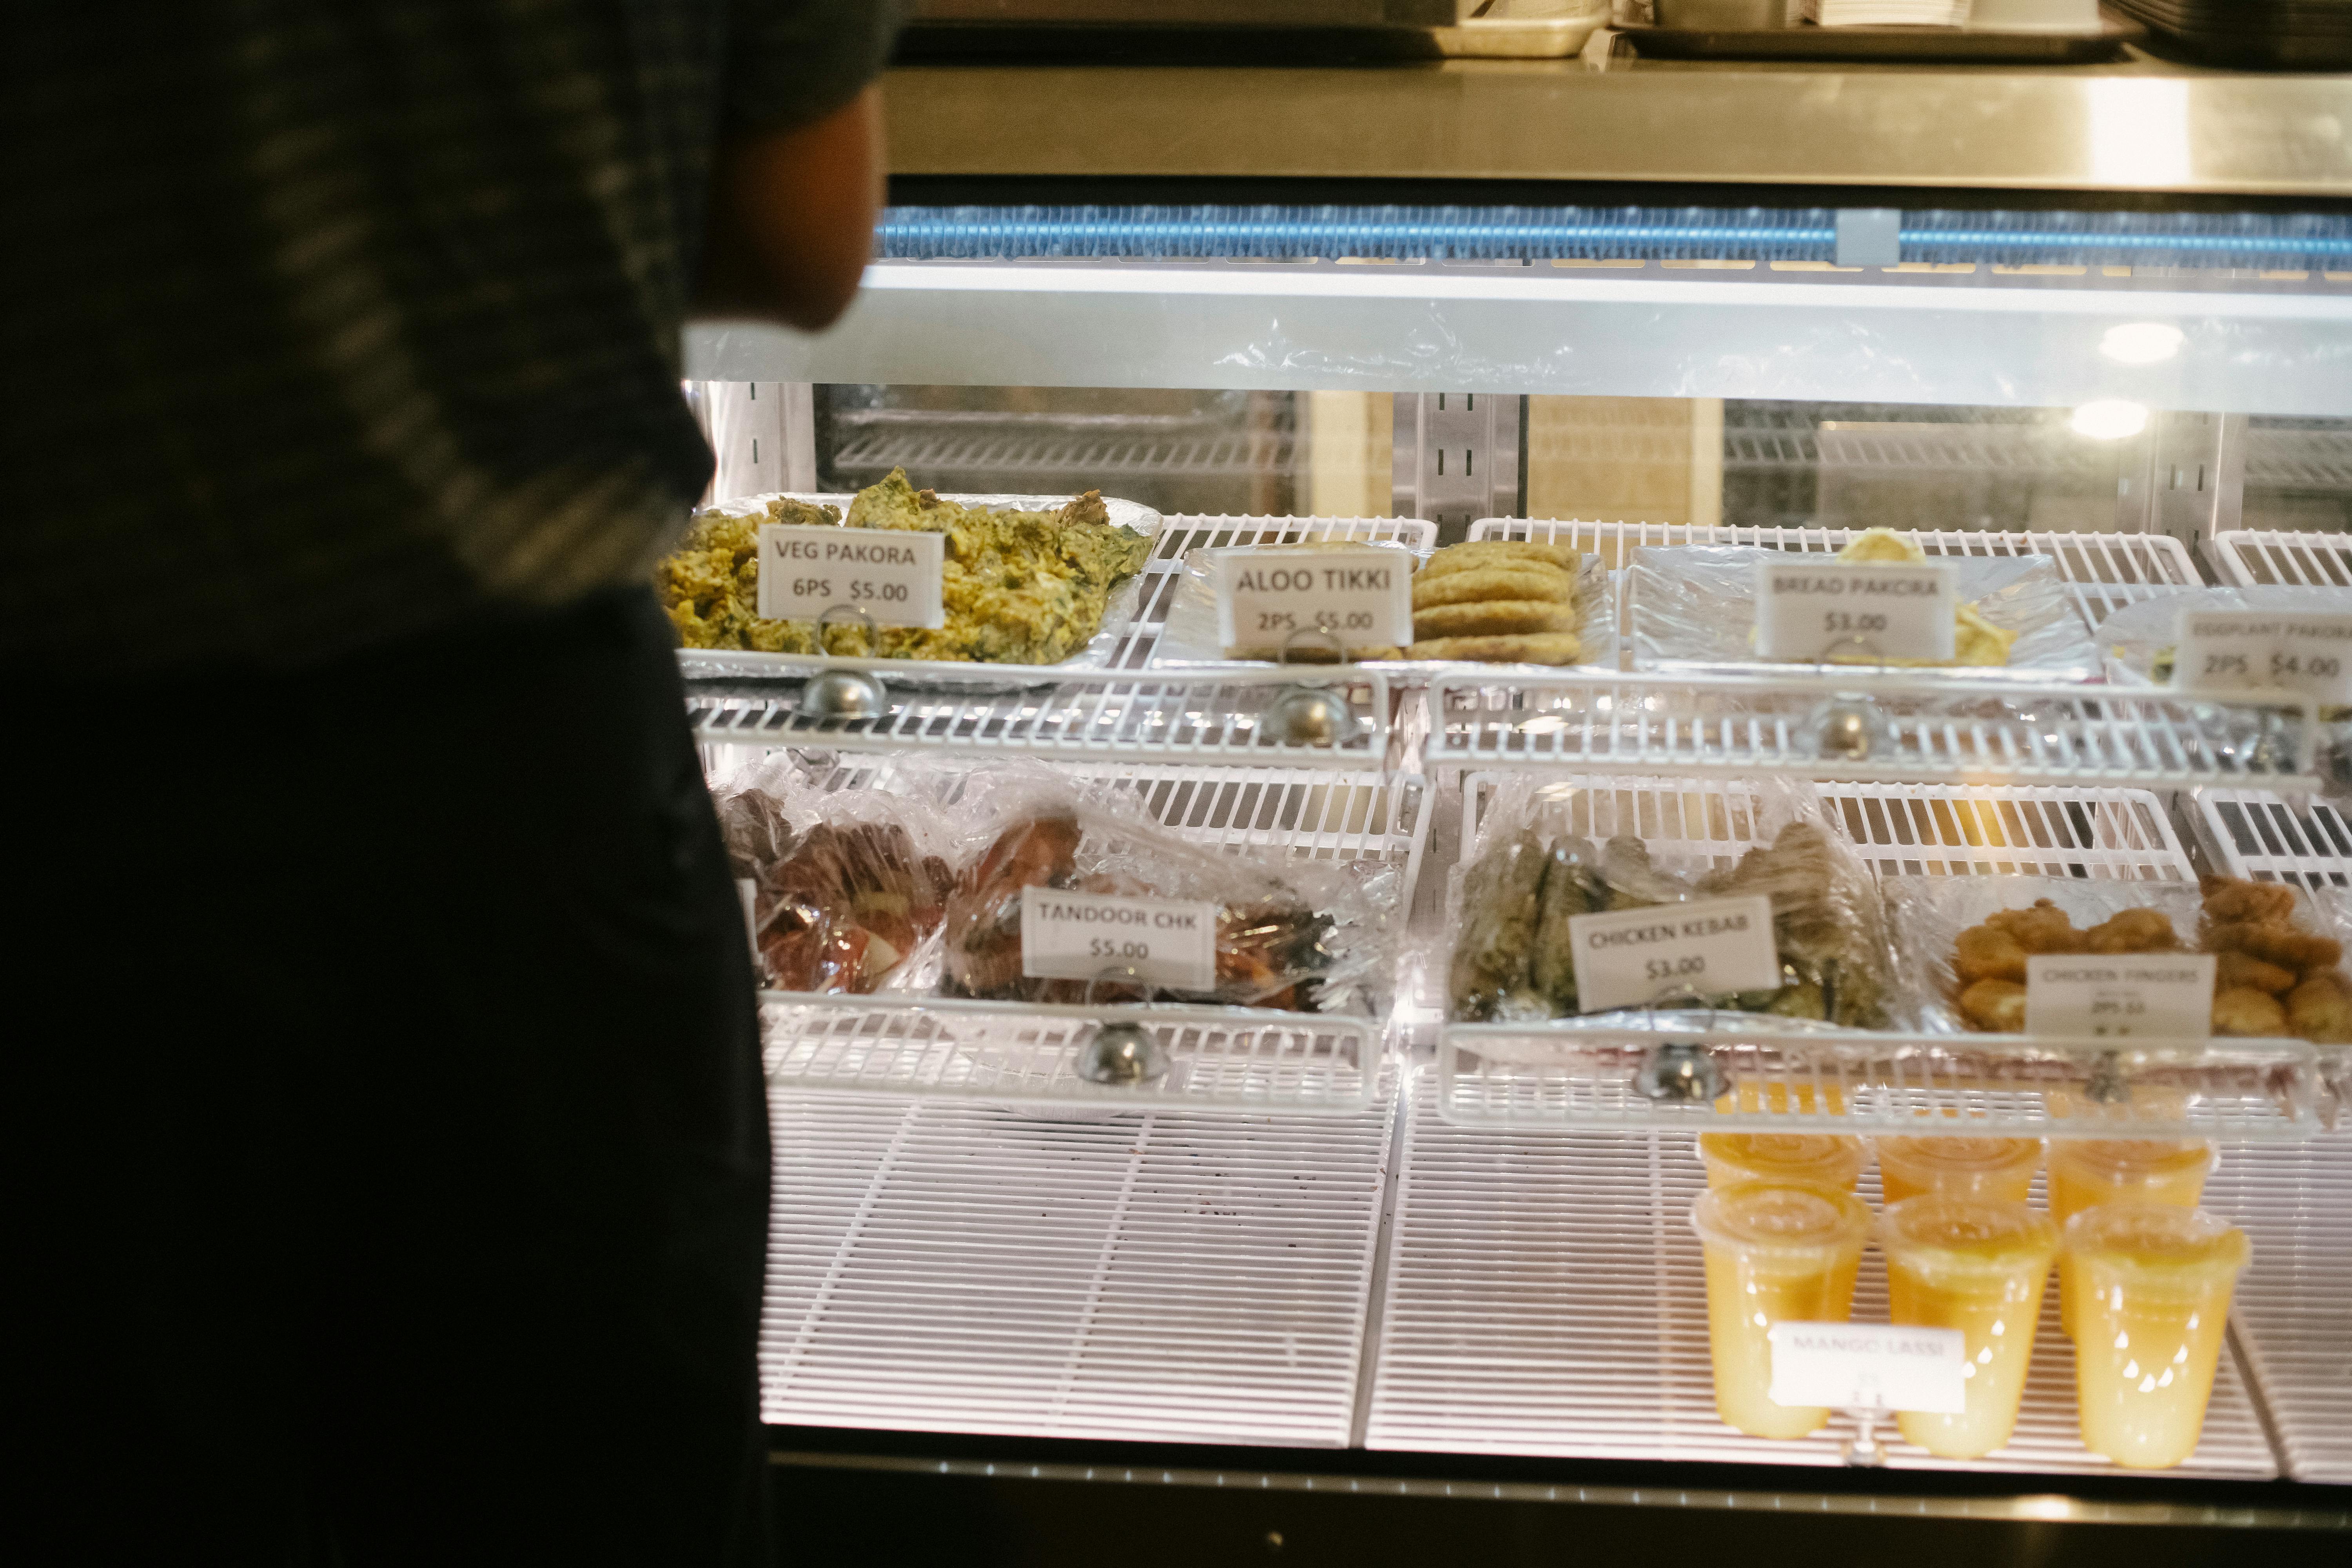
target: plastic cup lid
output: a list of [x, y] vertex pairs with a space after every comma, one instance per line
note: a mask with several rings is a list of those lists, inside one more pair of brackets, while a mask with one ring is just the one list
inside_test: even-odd
[[2032, 1168], [2042, 1159], [2042, 1146], [2037, 1139], [1926, 1135], [1883, 1137], [1876, 1141], [1882, 1165], [1892, 1162], [1920, 1168], [1963, 1173], [1986, 1173]]
[[1774, 1133], [1704, 1133], [1699, 1140], [1703, 1158], [1722, 1162], [1757, 1179], [1811, 1182], [1841, 1187], [1851, 1184], [1868, 1161], [1868, 1149], [1860, 1138], [1846, 1135]]
[[2163, 1205], [2130, 1202], [2095, 1205], [2075, 1215], [2065, 1224], [2063, 1245], [2068, 1255], [2147, 1276], [2176, 1275], [2206, 1279], [2224, 1270], [2231, 1275], [2246, 1266], [2252, 1247], [2244, 1233], [2209, 1211]]
[[1707, 1190], [1692, 1207], [1691, 1225], [1704, 1241], [1752, 1254], [1820, 1262], [1843, 1252], [1858, 1251], [1867, 1238], [1873, 1217], [1868, 1206], [1850, 1194], [1814, 1186], [1756, 1181]]
[[2045, 1215], [2025, 1205], [1952, 1196], [1928, 1195], [1906, 1200], [1886, 1208], [1878, 1225], [1879, 1242], [1890, 1258], [1916, 1272], [2011, 1275], [2020, 1270], [2045, 1268], [2059, 1248], [2059, 1228]]
[[2054, 1140], [2051, 1163], [2088, 1170], [2110, 1180], [2172, 1176], [2211, 1165], [2215, 1154], [2211, 1143], [2202, 1141], [2095, 1140]]

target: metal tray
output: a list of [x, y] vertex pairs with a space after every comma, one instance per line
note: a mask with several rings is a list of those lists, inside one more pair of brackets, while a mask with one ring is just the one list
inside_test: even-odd
[[1827, 28], [1808, 25], [1772, 29], [1738, 30], [1678, 29], [1644, 25], [1625, 25], [1617, 28], [1642, 55], [1663, 58], [1839, 60], [2076, 65], [2112, 58], [2126, 45], [2144, 40], [2147, 30], [2135, 23], [2105, 16], [2096, 30], [2078, 33], [2005, 32], [1915, 26], [1856, 26]]

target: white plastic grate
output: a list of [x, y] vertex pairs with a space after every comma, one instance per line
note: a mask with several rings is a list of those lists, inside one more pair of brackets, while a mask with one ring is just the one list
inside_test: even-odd
[[[1801, 676], [1565, 675], [1503, 680], [1473, 672], [1436, 676], [1429, 692], [1428, 771], [1513, 766], [1696, 777], [1757, 776], [1777, 773], [1860, 782], [2169, 786], [2251, 781], [2287, 790], [2313, 788], [2317, 728], [2311, 702], [2273, 694], [2259, 701], [2150, 693], [2123, 697], [2100, 687], [2014, 684], [1843, 671], [1827, 679], [1818, 670]], [[1833, 707], [1859, 708], [1885, 727], [1861, 756], [1825, 748], [1816, 729]]]
[[1339, 1446], [1349, 1440], [1389, 1145], [1390, 1107], [1336, 1120], [1243, 1120], [1156, 1114], [1050, 1119], [979, 1107], [772, 1094], [776, 1172], [761, 1352], [762, 1415], [767, 1423], [1136, 1440]]
[[2352, 1139], [2340, 1135], [2297, 1146], [2225, 1150], [2205, 1189], [2204, 1205], [2229, 1216], [2247, 1232], [2252, 1246], [2252, 1262], [2239, 1287], [2231, 1309], [2231, 1328], [2271, 1418], [2287, 1473], [2304, 1481], [2352, 1484]]
[[[1854, 1428], [1843, 1415], [1810, 1438], [1783, 1442], [1744, 1436], [1714, 1415], [1701, 1248], [1685, 1218], [1706, 1180], [1690, 1132], [1635, 1137], [1447, 1126], [1423, 1100], [1412, 1106], [1401, 1166], [1366, 1443], [1371, 1449], [1507, 1453], [1635, 1459], [1836, 1466]], [[1880, 1427], [1893, 1468], [2061, 1473], [2112, 1470], [2078, 1440], [2070, 1344], [2056, 1324], [2055, 1291], [2047, 1293], [2018, 1428], [2010, 1445], [1980, 1462], [1937, 1460]], [[2236, 1365], [2225, 1355], [2199, 1448], [2179, 1474], [2257, 1479], [2275, 1475], [2275, 1463]], [[1885, 1321], [1885, 1271], [1874, 1249], [1866, 1256], [1853, 1312], [1856, 1321]], [[1861, 1195], [1876, 1202], [1876, 1173], [1868, 1172]]]
[[[1257, 1009], [1159, 1006], [1076, 1006], [947, 1000], [897, 1002], [879, 996], [818, 999], [769, 992], [761, 999], [765, 1068], [771, 1088], [811, 1091], [893, 1094], [1030, 1106], [1077, 1105], [1125, 1110], [1147, 1106], [1314, 1116], [1351, 1114], [1371, 1102], [1384, 1058], [1383, 1027], [1378, 1020]], [[1104, 1026], [1139, 1023], [1153, 1033], [1170, 1063], [1163, 1075], [1141, 1082], [1107, 1086], [1078, 1076], [1080, 1054]]]
[[2267, 791], [2206, 789], [2191, 793], [2197, 829], [2214, 868], [2239, 878], [2318, 886], [2352, 887], [2352, 822], [2341, 805], [2310, 797], [2298, 806]]
[[1823, 785], [1820, 790], [1826, 810], [1880, 875], [2012, 875], [2073, 877], [2098, 879], [2194, 881], [2195, 870], [2158, 796], [2147, 791], [2111, 789], [1983, 789], [1935, 785]]
[[878, 476], [895, 467], [923, 475], [978, 476], [1008, 483], [1083, 476], [1087, 483], [1129, 479], [1231, 479], [1288, 474], [1294, 467], [1296, 441], [1286, 431], [1216, 429], [1204, 421], [1185, 416], [1147, 424], [1152, 416], [1127, 417], [1108, 427], [1090, 426], [1069, 416], [1046, 427], [1010, 425], [1003, 416], [984, 416], [978, 427], [939, 426], [940, 414], [927, 414], [920, 424], [908, 421], [856, 429], [833, 450], [828, 468], [838, 475]]
[[[2203, 582], [2183, 543], [2166, 534], [1905, 531], [1929, 555], [2051, 556], [2085, 626], [2093, 630], [2122, 606], [2164, 594], [2201, 586]], [[1629, 564], [1632, 549], [1649, 546], [1739, 545], [1832, 554], [1861, 535], [1853, 530], [1696, 526], [1677, 524], [1489, 519], [1474, 523], [1469, 537], [1528, 539], [1571, 545], [1582, 552], [1598, 553], [1612, 566]]]
[[2271, 584], [2352, 588], [2352, 533], [2336, 533], [2235, 530], [2218, 532], [2216, 542], [2220, 563], [2228, 580], [2242, 586]]

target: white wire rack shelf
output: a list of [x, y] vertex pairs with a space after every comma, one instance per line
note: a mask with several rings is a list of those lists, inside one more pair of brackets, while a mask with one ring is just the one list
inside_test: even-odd
[[[1036, 1005], [875, 994], [862, 996], [765, 993], [761, 1005], [766, 1071], [772, 1088], [814, 1093], [885, 1094], [1036, 1106], [1181, 1108], [1230, 1114], [1277, 1110], [1302, 1116], [1349, 1115], [1370, 1102], [1388, 1048], [1383, 1019], [1228, 1007]], [[1318, 859], [1383, 863], [1401, 872], [1394, 919], [1401, 930], [1411, 908], [1429, 830], [1426, 785], [1415, 775], [1144, 765], [1064, 768], [1065, 774], [1131, 793], [1157, 820], [1187, 839], [1265, 860]], [[1170, 1065], [1161, 1077], [1109, 1086], [1079, 1076], [1080, 1059], [1107, 1024], [1136, 1024], [1150, 1031]], [[898, 758], [845, 760], [825, 781], [831, 789], [896, 787], [901, 780]]]
[[2229, 875], [2256, 880], [2290, 882], [2311, 887], [2352, 888], [2352, 822], [2342, 805], [2314, 797], [2294, 804], [2271, 792], [2213, 788], [2192, 792], [2189, 802], [2194, 827], [2212, 866]]
[[[2107, 616], [2129, 604], [2203, 584], [2186, 546], [2168, 535], [2153, 533], [1906, 531], [1929, 556], [2049, 556], [2068, 588], [2070, 600], [2088, 628], [2095, 630]], [[1485, 519], [1472, 524], [1472, 539], [1529, 539], [1598, 554], [1613, 568], [1628, 564], [1633, 549], [1657, 546], [1737, 545], [1832, 554], [1860, 536], [1859, 531], [1808, 528], [1716, 527], [1639, 522]]]
[[991, 411], [842, 410], [834, 416], [842, 435], [828, 466], [843, 475], [881, 474], [895, 467], [923, 475], [982, 476], [1007, 480], [1051, 478], [1249, 478], [1289, 473], [1295, 465], [1296, 439], [1292, 431], [1264, 427], [1239, 429], [1197, 416], [1019, 414]]
[[1802, 676], [1562, 675], [1505, 680], [1474, 672], [1438, 675], [1428, 691], [1428, 771], [1507, 766], [1693, 777], [1790, 775], [1860, 782], [2185, 787], [2221, 783], [2258, 784], [2291, 791], [2315, 789], [2318, 728], [2311, 701], [2277, 693], [2248, 698], [1970, 681], [1815, 668]]
[[[1822, 1433], [1792, 1442], [1747, 1437], [1715, 1415], [1701, 1249], [1685, 1219], [1706, 1178], [1689, 1132], [1636, 1137], [1449, 1126], [1423, 1096], [1412, 1104], [1401, 1160], [1365, 1442], [1372, 1449], [1503, 1453], [1654, 1460], [1840, 1466], [1855, 1428], [1842, 1415]], [[2102, 1473], [2113, 1468], [2079, 1442], [2070, 1343], [2056, 1323], [2055, 1290], [2047, 1292], [2018, 1426], [2010, 1445], [1980, 1461], [1937, 1460], [1880, 1427], [1890, 1467], [2019, 1473]], [[2235, 1358], [2224, 1356], [2199, 1447], [2178, 1473], [2200, 1478], [2269, 1479], [2278, 1467]], [[1866, 1254], [1852, 1314], [1857, 1322], [1886, 1320], [1885, 1269], [1875, 1249]], [[1878, 1201], [1875, 1171], [1864, 1173], [1860, 1195]]]
[[978, 1106], [772, 1093], [776, 1168], [761, 1355], [762, 1417], [770, 1424], [992, 1433], [1094, 1439], [1339, 1447], [1349, 1440], [1393, 1116], [1390, 1104], [1347, 1118], [1210, 1119], [1176, 1112], [1048, 1118]]
[[2240, 585], [2271, 584], [2352, 588], [2352, 533], [2336, 533], [2233, 530], [2220, 531], [2215, 537], [2219, 563], [2227, 580]]
[[2334, 1138], [2305, 1144], [2226, 1151], [2206, 1184], [2202, 1205], [2231, 1218], [2247, 1232], [2252, 1246], [2252, 1261], [2239, 1284], [2231, 1308], [2231, 1329], [2271, 1421], [2285, 1471], [2300, 1481], [2352, 1484], [2352, 1140]]

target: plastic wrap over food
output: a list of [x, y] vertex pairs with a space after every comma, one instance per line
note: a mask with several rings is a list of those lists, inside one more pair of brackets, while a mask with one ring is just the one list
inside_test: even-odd
[[[1107, 784], [1060, 778], [1043, 768], [1011, 765], [966, 772], [957, 814], [966, 837], [957, 883], [946, 911], [943, 991], [951, 995], [1049, 1003], [1180, 1001], [1376, 1016], [1385, 1012], [1402, 909], [1402, 870], [1386, 863], [1297, 858], [1270, 864], [1262, 853], [1238, 857], [1185, 841], [1153, 821], [1136, 801]], [[1213, 988], [1204, 992], [1139, 984], [1113, 957], [1094, 980], [1024, 974], [1023, 900], [1034, 889], [1122, 898], [1206, 903], [1215, 906]]]
[[1888, 984], [1885, 937], [1872, 877], [1853, 847], [1830, 826], [1809, 784], [1778, 779], [1725, 784], [1713, 795], [1709, 837], [1674, 837], [1631, 830], [1614, 802], [1688, 788], [1672, 782], [1627, 779], [1594, 787], [1540, 783], [1531, 775], [1508, 774], [1494, 784], [1472, 841], [1449, 879], [1446, 928], [1454, 937], [1447, 966], [1447, 1016], [1458, 1022], [1520, 1022], [1612, 1016], [1580, 1011], [1569, 922], [1579, 915], [1758, 894], [1769, 898], [1782, 983], [1775, 988], [1723, 994], [1694, 994], [1685, 984], [1663, 987], [1654, 1007], [1616, 1009], [1613, 1023], [1642, 1014], [1659, 1020], [1689, 1009], [1758, 1015], [1795, 1026], [1884, 1027]]
[[2208, 878], [2203, 883], [2015, 877], [1891, 877], [1883, 884], [1896, 960], [1897, 1023], [1925, 1033], [2023, 1032], [2027, 961], [2036, 954], [2215, 953], [2217, 972], [2210, 1027], [2214, 1035], [2245, 1037], [2298, 1037], [2324, 1046], [2352, 1043], [2352, 983], [2343, 971], [2342, 910], [2289, 885]]
[[[1273, 657], [1229, 658], [1220, 641], [1217, 597], [1220, 549], [1188, 551], [1167, 604], [1163, 629], [1155, 647], [1150, 666], [1158, 669], [1244, 663], [1272, 665]], [[1580, 556], [1575, 582], [1576, 666], [1617, 669], [1620, 660], [1616, 581], [1596, 554]], [[1402, 648], [1392, 648], [1354, 661], [1370, 669], [1412, 676], [1463, 668], [1466, 661], [1409, 658]], [[1303, 637], [1291, 657], [1302, 662], [1330, 658], [1328, 647]], [[1502, 659], [1483, 662], [1500, 668], [1545, 668], [1558, 667]], [[1366, 548], [1361, 542], [1339, 542], [1349, 548]]]
[[[1162, 524], [1160, 513], [1137, 503], [1097, 495], [933, 494], [905, 489], [902, 475], [857, 494], [777, 493], [736, 497], [698, 511], [681, 545], [656, 568], [656, 587], [682, 637], [681, 668], [692, 677], [769, 676], [819, 668], [903, 668], [909, 661], [966, 671], [993, 663], [1049, 663], [1058, 669], [1108, 668], [1137, 616], [1144, 583], [1142, 569]], [[757, 527], [766, 522], [858, 525], [857, 507], [887, 500], [900, 506], [950, 503], [965, 510], [969, 550], [950, 550], [947, 627], [937, 633], [884, 627], [872, 636], [854, 620], [824, 627], [755, 617]], [[1045, 514], [1083, 528], [1072, 545], [1037, 566], [1037, 551], [1005, 559], [990, 530], [1019, 527], [1014, 520], [989, 521], [1002, 513]], [[1009, 652], [960, 658], [923, 650], [940, 642], [971, 643], [959, 627], [999, 627]], [[1080, 640], [1058, 658], [1021, 655], [1020, 648], [1057, 646], [1074, 636]]]
[[939, 932], [953, 885], [952, 842], [934, 811], [887, 792], [863, 790], [825, 793], [820, 781], [782, 754], [724, 788], [716, 800], [723, 838], [738, 884], [750, 883], [753, 945], [762, 986], [782, 991], [856, 994], [929, 988], [939, 976]]
[[[1642, 547], [1633, 551], [1623, 585], [1631, 605], [1634, 668], [1720, 673], [1769, 667], [1758, 652], [1757, 568], [1762, 563], [1832, 563], [1832, 557], [1797, 555], [1757, 546]], [[1971, 676], [2049, 680], [2091, 679], [2100, 672], [2099, 654], [2051, 557], [1932, 556], [1927, 563], [1952, 567], [1957, 605], [1970, 608], [1993, 628], [2016, 634], [2004, 664], [1952, 664]], [[1841, 653], [1832, 662], [1870, 666], [1880, 662], [1864, 652]]]

